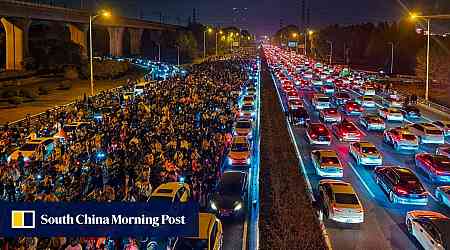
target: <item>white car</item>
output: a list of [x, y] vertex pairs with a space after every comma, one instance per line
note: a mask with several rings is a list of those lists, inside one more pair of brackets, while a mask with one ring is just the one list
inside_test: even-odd
[[357, 98], [356, 98], [355, 102], [359, 104], [363, 107], [374, 108], [376, 105], [376, 103], [373, 97], [371, 96], [361, 96]]
[[388, 121], [394, 121], [403, 122], [404, 118], [403, 114], [399, 109], [393, 108], [382, 108], [380, 109], [379, 110], [379, 115], [383, 118]]
[[337, 180], [324, 179], [319, 182], [319, 188], [320, 198], [322, 202], [323, 206], [324, 215], [331, 220], [342, 223], [364, 223], [364, 210], [358, 197], [351, 184], [343, 181]]
[[356, 161], [358, 165], [372, 165], [377, 166], [382, 165], [382, 160], [383, 162], [382, 156], [380, 152], [376, 147], [376, 146], [369, 142], [363, 141], [359, 142], [350, 143], [349, 150], [350, 155], [352, 155]]
[[444, 134], [444, 136], [450, 136], [450, 121], [434, 121], [433, 124], [438, 127], [442, 130], [443, 130]]
[[442, 130], [430, 123], [417, 123], [415, 124], [411, 124], [406, 126], [406, 128], [408, 128], [410, 132], [416, 135], [419, 139], [419, 143], [424, 144], [443, 144], [445, 143], [445, 139]]
[[436, 188], [435, 192], [435, 196], [438, 201], [443, 204], [450, 208], [450, 186], [440, 186]]
[[52, 155], [54, 148], [54, 143], [55, 139], [53, 138], [37, 138], [28, 141], [17, 150], [12, 153], [8, 158], [8, 162], [12, 160], [12, 161], [16, 161], [20, 155], [18, 154], [22, 154], [26, 163], [36, 158], [36, 157], [40, 157], [39, 152], [43, 153], [42, 158], [43, 156], [45, 160], [46, 159]]
[[450, 157], [450, 144], [443, 144], [436, 148], [436, 154], [439, 155], [444, 155], [448, 157]]
[[326, 108], [330, 108], [331, 104], [329, 103], [331, 102], [330, 97], [327, 96], [322, 94], [315, 94], [312, 99], [312, 104], [315, 109], [320, 110]]
[[408, 232], [417, 239], [417, 240], [424, 249], [442, 250], [449, 249], [450, 243], [450, 219], [441, 213], [430, 211], [414, 210], [407, 213], [405, 221]]

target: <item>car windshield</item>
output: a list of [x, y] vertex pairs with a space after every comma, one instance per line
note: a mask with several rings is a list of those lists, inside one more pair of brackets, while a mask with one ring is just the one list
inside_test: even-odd
[[402, 134], [402, 139], [407, 140], [411, 140], [409, 141], [414, 140], [417, 138], [413, 135], [411, 134]]
[[349, 99], [350, 98], [349, 94], [345, 93], [338, 93], [336, 96], [336, 97], [340, 98], [344, 98], [342, 99], [347, 98]]
[[442, 135], [442, 132], [440, 130], [432, 129], [430, 130], [426, 130], [426, 133], [432, 135]]
[[183, 238], [177, 242], [175, 250], [207, 250], [208, 248], [208, 240], [194, 239]]
[[244, 97], [244, 101], [253, 101], [253, 97]]
[[366, 154], [374, 154], [378, 153], [378, 150], [374, 147], [362, 147], [362, 152]]
[[434, 164], [439, 170], [450, 171], [450, 160], [449, 158], [445, 156], [438, 155], [434, 158], [433, 162]]
[[354, 125], [350, 123], [345, 123], [347, 124], [343, 124], [345, 130], [349, 132], [353, 132], [357, 131], [356, 127]]
[[245, 111], [252, 111], [253, 110], [253, 106], [249, 105], [246, 105], [242, 107], [242, 110]]
[[327, 129], [326, 128], [326, 127], [321, 124], [316, 124], [312, 125], [312, 131], [321, 135], [327, 135], [328, 133]]
[[37, 148], [39, 144], [31, 144], [27, 143], [23, 145], [20, 149], [20, 151], [33, 151]]
[[364, 99], [362, 100], [367, 101], [373, 101], [373, 98], [371, 97], [366, 97], [368, 96], [362, 98]]
[[335, 193], [335, 199], [336, 203], [341, 204], [346, 204], [355, 205], [359, 204], [358, 200], [355, 194], [343, 193]]
[[251, 123], [246, 121], [240, 121], [242, 122], [237, 122], [236, 124], [236, 128], [251, 128]]
[[237, 152], [244, 152], [248, 151], [248, 145], [245, 143], [234, 143], [232, 146], [231, 150]]
[[329, 102], [329, 98], [327, 97], [319, 97], [317, 100], [320, 102]]
[[219, 182], [218, 187], [218, 191], [220, 194], [231, 195], [238, 194], [241, 192], [241, 188], [240, 184], [239, 179], [234, 179], [230, 181], [223, 181]]
[[328, 164], [339, 164], [339, 161], [337, 157], [322, 157], [321, 159], [321, 163]]

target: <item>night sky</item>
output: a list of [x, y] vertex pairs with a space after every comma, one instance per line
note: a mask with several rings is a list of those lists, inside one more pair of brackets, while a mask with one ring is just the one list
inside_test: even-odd
[[[197, 17], [200, 22], [215, 25], [227, 26], [239, 24], [257, 35], [270, 34], [276, 31], [280, 26], [280, 18], [282, 24], [300, 24], [301, 18], [301, 0], [97, 0], [102, 5], [111, 6], [114, 11], [129, 16], [141, 16], [146, 19], [159, 20], [159, 12], [162, 12], [165, 22], [186, 24], [188, 18], [192, 16], [193, 8], [197, 8]], [[408, 9], [412, 10], [417, 9], [423, 10], [427, 13], [450, 13], [450, 0], [305, 0], [310, 6], [310, 26], [316, 29], [331, 24], [349, 24], [370, 21], [374, 22], [381, 21], [395, 21], [406, 15]], [[69, 0], [74, 4], [90, 0]], [[238, 12], [232, 10], [237, 7]]]

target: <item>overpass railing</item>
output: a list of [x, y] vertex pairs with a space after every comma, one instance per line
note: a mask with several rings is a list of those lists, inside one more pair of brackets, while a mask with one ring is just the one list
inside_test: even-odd
[[0, 2], [8, 3], [16, 5], [26, 6], [31, 7], [46, 8], [58, 10], [74, 12], [87, 13], [87, 11], [77, 9], [69, 8], [58, 6], [51, 5], [47, 4], [30, 2], [14, 0], [0, 0]]

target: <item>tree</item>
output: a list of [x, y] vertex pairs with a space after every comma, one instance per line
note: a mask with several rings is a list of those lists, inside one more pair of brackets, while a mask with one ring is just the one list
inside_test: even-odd
[[[450, 56], [448, 42], [446, 47], [442, 41], [431, 43], [430, 48], [430, 68], [429, 66], [430, 74], [430, 78], [435, 81], [441, 84], [445, 83], [446, 84], [450, 84], [450, 68], [448, 64], [450, 61]], [[417, 57], [416, 74], [419, 78], [424, 79], [426, 78], [426, 48], [424, 48], [419, 51]]]
[[191, 60], [195, 58], [197, 54], [197, 42], [192, 32], [190, 31], [186, 31], [184, 32], [180, 32], [177, 37], [175, 42], [178, 47], [180, 48], [180, 52], [183, 56], [184, 57], [181, 57], [186, 59]]

